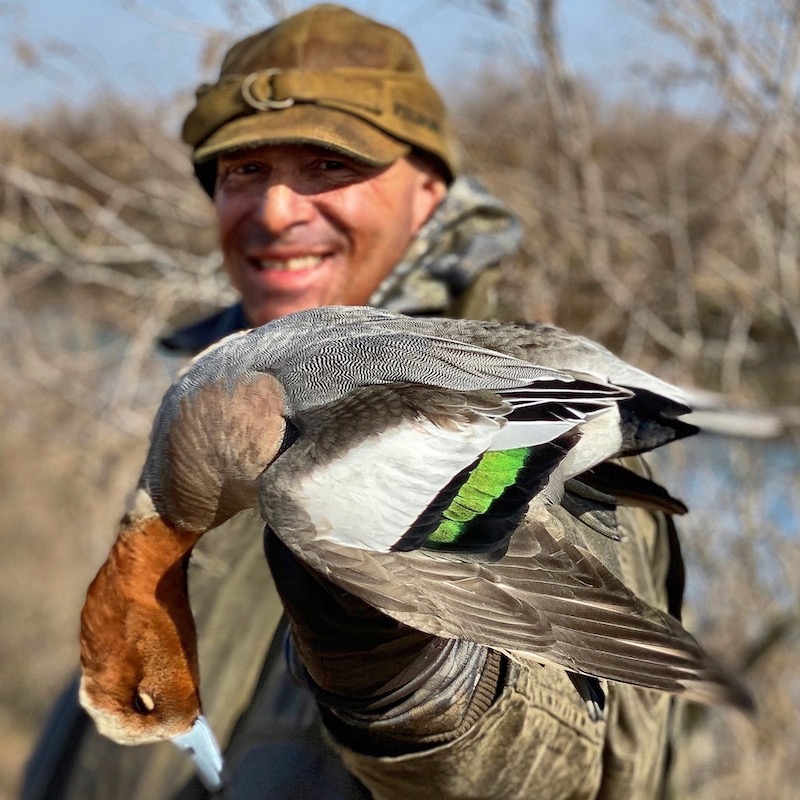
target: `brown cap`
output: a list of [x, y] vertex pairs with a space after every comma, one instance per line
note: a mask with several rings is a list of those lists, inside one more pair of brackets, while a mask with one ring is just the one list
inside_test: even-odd
[[183, 139], [195, 148], [193, 156], [198, 169], [224, 151], [263, 144], [304, 143], [320, 145], [374, 165], [388, 165], [417, 148], [435, 157], [449, 180], [454, 173], [447, 114], [441, 98], [428, 79], [412, 42], [400, 32], [335, 4], [316, 5], [234, 45], [225, 57], [217, 84], [200, 86], [196, 94], [196, 104], [183, 125]]

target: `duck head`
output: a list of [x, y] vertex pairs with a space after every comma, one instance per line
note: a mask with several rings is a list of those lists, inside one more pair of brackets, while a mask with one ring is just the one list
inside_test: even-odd
[[144, 519], [124, 520], [116, 542], [108, 558], [89, 588], [81, 617], [81, 665], [80, 702], [94, 720], [100, 733], [121, 744], [131, 745], [170, 740], [193, 758], [202, 782], [211, 790], [221, 788], [223, 763], [220, 749], [201, 713], [196, 633], [188, 598], [186, 567], [189, 553], [199, 537], [196, 533], [178, 530], [157, 516]]
[[124, 745], [170, 740], [193, 756], [205, 786], [218, 789], [222, 764], [219, 748], [201, 713], [196, 630], [188, 599], [187, 566], [193, 548], [204, 533], [256, 502], [255, 479], [279, 452], [286, 428], [283, 390], [273, 376], [243, 376], [238, 380], [210, 378], [187, 391], [184, 383], [166, 396], [156, 421], [151, 447], [139, 486], [106, 561], [89, 587], [81, 618], [81, 667], [80, 702], [96, 723], [100, 733]]
[[90, 586], [81, 616], [81, 702], [95, 721], [101, 733], [122, 744], [137, 744], [169, 739], [188, 730], [199, 715], [199, 681], [195, 627], [189, 606], [186, 576], [186, 557], [196, 538], [170, 527], [159, 516], [148, 519], [124, 522], [109, 557]]

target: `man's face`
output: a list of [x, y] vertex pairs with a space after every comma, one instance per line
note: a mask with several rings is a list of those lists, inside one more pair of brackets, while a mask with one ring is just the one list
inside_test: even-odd
[[301, 145], [273, 145], [220, 155], [218, 160], [215, 202], [224, 261], [234, 287], [241, 293], [245, 312], [250, 324], [258, 325], [299, 310], [331, 304], [363, 305], [401, 257], [412, 239], [447, 191], [443, 180], [422, 164], [404, 157], [387, 168], [372, 167], [320, 147]]

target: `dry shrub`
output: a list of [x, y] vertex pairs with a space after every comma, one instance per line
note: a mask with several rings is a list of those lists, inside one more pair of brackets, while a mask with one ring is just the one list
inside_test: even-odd
[[144, 455], [151, 419], [175, 365], [153, 354], [153, 342], [171, 318], [218, 306], [232, 298], [214, 253], [215, 227], [209, 203], [196, 187], [184, 151], [162, 128], [158, 116], [104, 104], [80, 116], [62, 109], [19, 129], [6, 124], [0, 131], [7, 157], [0, 169], [0, 355], [3, 365], [0, 400], [4, 423], [0, 440], [0, 545], [4, 553], [0, 594], [0, 654], [4, 677], [0, 698], [3, 735], [0, 744], [0, 796], [8, 796], [37, 729], [55, 695], [77, 664], [77, 623], [85, 588], [106, 554], [127, 493], [133, 487]]
[[[22, 127], [1, 126], [5, 160], [0, 169], [0, 342], [5, 377], [0, 386], [0, 545], [4, 553], [0, 584], [0, 652], [5, 678], [0, 694], [0, 795], [15, 782], [21, 760], [57, 690], [75, 666], [77, 617], [85, 587], [104, 557], [126, 494], [135, 481], [154, 410], [175, 366], [153, 354], [152, 340], [175, 319], [199, 314], [232, 299], [219, 270], [212, 213], [174, 136], [164, 132], [163, 113], [121, 108], [105, 100], [83, 115], [62, 109]], [[800, 382], [796, 345], [800, 328], [800, 130], [794, 105], [781, 101], [787, 80], [797, 74], [790, 60], [771, 77], [771, 94], [730, 83], [741, 71], [710, 68], [724, 62], [725, 50], [697, 45], [694, 56], [720, 81], [721, 110], [705, 119], [688, 118], [669, 108], [608, 108], [569, 76], [559, 52], [550, 3], [490, 3], [493, 8], [528, 12], [537, 68], [517, 70], [517, 77], [465, 80], [483, 89], [455, 106], [465, 165], [518, 212], [527, 227], [522, 258], [506, 272], [504, 298], [514, 315], [559, 323], [605, 341], [630, 360], [670, 378], [791, 403]], [[771, 493], [772, 484], [792, 478], [797, 456], [788, 444], [789, 466], [776, 475], [764, 469], [776, 451], [723, 450], [710, 460], [704, 443], [689, 460], [662, 462], [666, 479], [692, 474], [686, 493], [724, 473], [723, 485], [691, 495], [694, 512], [683, 526], [690, 571], [689, 623], [725, 662], [746, 668], [761, 707], [755, 724], [727, 712], [694, 714], [685, 727], [676, 798], [749, 798], [760, 794], [759, 773], [771, 772], [770, 798], [792, 797], [799, 777], [797, 655], [798, 559], [795, 527], [775, 519], [790, 502]], [[700, 35], [677, 25], [685, 8], [708, 9], [708, 2], [647, 5], [687, 38]], [[744, 51], [746, 30], [726, 31], [732, 50]], [[699, 16], [702, 25], [713, 30], [714, 17]], [[689, 467], [707, 463], [704, 479]]]
[[670, 489], [686, 500], [691, 510], [678, 524], [688, 565], [688, 589], [685, 622], [704, 645], [726, 665], [736, 668], [753, 692], [758, 710], [751, 718], [734, 711], [690, 706], [684, 707], [672, 796], [677, 800], [693, 800], [768, 797], [772, 800], [789, 800], [795, 796], [800, 773], [800, 677], [795, 666], [800, 655], [800, 560], [796, 536], [800, 521], [800, 485], [795, 444], [789, 441], [780, 443], [696, 438], [662, 450], [654, 460], [660, 474], [667, 478]]
[[515, 209], [526, 223], [525, 256], [508, 276], [508, 303], [526, 317], [551, 320], [599, 339], [637, 363], [698, 384], [775, 400], [795, 397], [800, 383], [797, 351], [800, 340], [800, 171], [800, 128], [795, 93], [799, 46], [797, 16], [785, 8], [778, 34], [774, 30], [781, 3], [766, 3], [776, 14], [769, 18], [772, 50], [753, 52], [764, 28], [749, 28], [750, 18], [724, 30], [728, 50], [713, 46], [724, 18], [713, 2], [633, 3], [657, 14], [654, 24], [685, 38], [694, 51], [693, 72], [703, 75], [719, 103], [705, 118], [687, 118], [668, 106], [608, 108], [568, 72], [559, 45], [554, 1], [497, 3], [517, 32], [529, 30], [532, 68], [518, 70], [513, 80], [481, 73], [480, 81], [460, 81], [459, 86], [480, 86], [480, 91], [460, 93], [458, 128], [466, 164]]
[[[668, 375], [733, 392], [743, 391], [775, 399], [792, 398], [798, 387], [796, 306], [785, 286], [798, 278], [775, 268], [770, 257], [778, 258], [776, 237], [786, 239], [796, 222], [797, 198], [787, 191], [785, 157], [777, 158], [764, 185], [754, 188], [749, 205], [732, 219], [719, 221], [720, 208], [726, 208], [754, 144], [745, 135], [658, 112], [650, 113], [621, 108], [608, 118], [591, 119], [592, 141], [588, 157], [602, 180], [602, 200], [594, 206], [580, 174], [565, 192], [558, 162], [561, 157], [547, 123], [547, 105], [527, 106], [528, 87], [507, 88], [501, 117], [490, 104], [463, 106], [460, 130], [470, 164], [478, 164], [480, 177], [511, 204], [526, 223], [524, 257], [509, 276], [507, 301], [528, 317], [550, 320], [602, 340], [626, 357]], [[492, 88], [480, 97], [498, 97]], [[773, 204], [764, 203], [764, 195], [776, 198]]]

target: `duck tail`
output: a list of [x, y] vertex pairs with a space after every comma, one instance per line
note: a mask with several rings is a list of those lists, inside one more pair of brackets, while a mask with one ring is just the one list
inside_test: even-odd
[[635, 388], [631, 397], [618, 402], [622, 443], [618, 456], [635, 455], [649, 451], [673, 441], [694, 435], [699, 432], [699, 427], [678, 418], [691, 412], [690, 408], [682, 403], [642, 388]]

